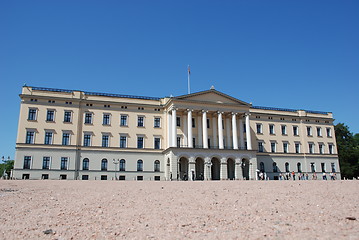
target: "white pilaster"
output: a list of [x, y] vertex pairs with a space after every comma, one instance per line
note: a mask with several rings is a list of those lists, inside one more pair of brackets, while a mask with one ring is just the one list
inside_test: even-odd
[[219, 145], [219, 149], [224, 149], [223, 140], [223, 127], [222, 116], [222, 112], [218, 112], [218, 130], [219, 140], [218, 138]]
[[171, 141], [172, 143], [172, 136], [171, 138], [172, 130], [172, 116], [170, 112], [171, 111], [167, 111], [167, 141], [168, 139], [167, 147], [171, 147], [172, 146]]
[[176, 113], [176, 109], [174, 107], [172, 110], [172, 131], [171, 136], [172, 138], [171, 143], [171, 147], [176, 147], [177, 139], [177, 123], [176, 119], [177, 119]]
[[232, 128], [233, 144], [233, 149], [238, 150], [238, 145], [237, 128], [237, 119], [236, 117], [237, 113], [232, 113]]
[[227, 164], [226, 158], [222, 158], [220, 161], [220, 180], [226, 180], [228, 178], [227, 167], [228, 167]]
[[188, 109], [187, 110], [187, 123], [188, 131], [187, 129], [188, 135], [188, 146], [189, 148], [193, 148], [193, 142], [192, 138], [193, 140], [192, 129], [192, 110]]
[[242, 117], [243, 119], [242, 115], [239, 120], [239, 124], [240, 134], [239, 133], [240, 139], [240, 148], [243, 149], [244, 149], [244, 144], [245, 146], [244, 141], [244, 133], [243, 122]]
[[231, 142], [231, 136], [230, 132], [231, 132], [230, 120], [229, 116], [226, 116], [226, 149], [230, 149], [232, 145]]
[[203, 148], [208, 149], [208, 137], [207, 120], [207, 111], [203, 110], [202, 113], [202, 120], [203, 136]]
[[248, 150], [252, 150], [251, 136], [250, 127], [250, 123], [249, 118], [250, 114], [248, 113], [244, 116], [246, 116], [246, 132], [247, 144], [247, 148]]

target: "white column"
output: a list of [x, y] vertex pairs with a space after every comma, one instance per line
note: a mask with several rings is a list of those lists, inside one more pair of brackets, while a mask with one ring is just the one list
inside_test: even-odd
[[218, 138], [219, 145], [219, 149], [224, 149], [223, 142], [223, 129], [222, 116], [222, 112], [218, 112], [218, 130], [219, 140]]
[[189, 148], [193, 148], [193, 143], [192, 126], [192, 110], [187, 109], [187, 122], [188, 126], [187, 124], [188, 130], [188, 146]]
[[236, 117], [237, 113], [232, 113], [232, 127], [233, 143], [233, 149], [237, 150], [238, 149], [238, 145], [237, 130], [237, 121]]
[[242, 117], [244, 116], [241, 116], [239, 122], [239, 126], [240, 132], [239, 137], [240, 135], [240, 148], [243, 149], [244, 149], [244, 144], [245, 146], [244, 141], [244, 133], [243, 122]]
[[251, 138], [250, 125], [249, 116], [251, 115], [248, 113], [244, 116], [246, 116], [246, 132], [247, 144], [247, 148], [248, 150], [252, 150]]
[[172, 122], [171, 115], [170, 111], [167, 111], [167, 141], [168, 139], [167, 147], [171, 147], [172, 145], [171, 143], [172, 139], [171, 135], [172, 131]]
[[174, 107], [172, 110], [172, 131], [171, 136], [172, 138], [171, 143], [171, 147], [176, 147], [177, 141], [177, 123], [176, 119], [177, 119], [176, 113], [176, 109]]
[[202, 113], [202, 120], [203, 136], [203, 148], [208, 149], [208, 137], [207, 120], [207, 111], [203, 110]]
[[230, 149], [232, 145], [231, 143], [230, 126], [231, 128], [230, 123], [230, 119], [227, 115], [226, 120], [226, 140], [227, 144], [226, 149]]
[[183, 135], [184, 139], [183, 137], [184, 142], [184, 144], [183, 142], [184, 146], [188, 146], [188, 132], [187, 119], [185, 116], [183, 119], [183, 127], [184, 137]]
[[203, 135], [202, 128], [201, 120], [201, 116], [202, 115], [198, 114], [197, 121], [197, 128], [198, 132], [197, 134], [198, 138], [198, 142], [197, 145], [199, 146], [203, 146], [203, 142], [202, 139]]
[[215, 114], [213, 114], [212, 118], [212, 122], [213, 138], [213, 146], [217, 147], [218, 145], [218, 141], [217, 132], [218, 134], [217, 130], [218, 132], [217, 127], [217, 120]]

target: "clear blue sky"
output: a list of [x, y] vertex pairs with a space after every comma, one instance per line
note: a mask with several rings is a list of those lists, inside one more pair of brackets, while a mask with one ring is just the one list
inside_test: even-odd
[[273, 1], [207, 1], [53, 1], [12, 1], [0, 1], [0, 70], [1, 90], [0, 101], [2, 112], [0, 116], [1, 135], [0, 142], [0, 156], [14, 156], [20, 100], [18, 96], [24, 83], [31, 86], [59, 88], [161, 97], [187, 94], [187, 65], [191, 64], [191, 92], [206, 90], [214, 85], [216, 89], [253, 105], [326, 111], [332, 111], [337, 122], [345, 122], [352, 132], [359, 133], [359, 83], [359, 1], [312, 1]]

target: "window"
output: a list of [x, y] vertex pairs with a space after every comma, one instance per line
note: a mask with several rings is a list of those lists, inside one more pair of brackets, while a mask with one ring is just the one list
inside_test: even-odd
[[144, 117], [143, 116], [139, 116], [138, 119], [138, 125], [136, 126], [140, 127], [144, 127]]
[[312, 136], [312, 128], [311, 127], [307, 127], [307, 136]]
[[295, 151], [296, 153], [300, 153], [300, 144], [299, 143], [295, 143]]
[[258, 152], [263, 152], [264, 150], [263, 146], [263, 142], [258, 142]]
[[262, 134], [263, 133], [262, 130], [262, 124], [258, 124], [257, 122], [256, 126], [257, 130], [257, 134]]
[[42, 174], [42, 175], [41, 179], [46, 180], [44, 179], [49, 179], [49, 174]]
[[154, 171], [156, 172], [160, 172], [160, 161], [159, 160], [155, 160], [154, 163]]
[[126, 115], [121, 115], [120, 122], [120, 126], [127, 126], [127, 122], [128, 116]]
[[301, 168], [301, 164], [299, 161], [297, 164], [297, 170], [300, 174], [302, 172]]
[[274, 125], [272, 124], [270, 124], [269, 127], [269, 134], [274, 135], [275, 133], [274, 129]]
[[180, 148], [181, 146], [181, 137], [177, 137], [177, 148]]
[[315, 144], [309, 143], [309, 153], [312, 154], [314, 153], [313, 145]]
[[143, 162], [141, 159], [137, 161], [137, 171], [143, 171]]
[[260, 162], [260, 170], [261, 172], [265, 172], [265, 170], [264, 163], [262, 162]]
[[207, 128], [210, 128], [210, 119], [207, 118], [206, 121], [207, 124]]
[[107, 159], [102, 159], [101, 164], [101, 171], [107, 171], [108, 163]]
[[287, 135], [287, 129], [286, 125], [282, 125], [281, 128], [282, 135]]
[[331, 144], [328, 145], [329, 149], [329, 154], [333, 154], [333, 145]]
[[61, 180], [66, 180], [67, 179], [67, 175], [65, 174], [61, 174], [60, 177]]
[[110, 125], [110, 114], [103, 114], [103, 125]]
[[195, 128], [195, 118], [192, 118], [192, 128]]
[[156, 117], [155, 119], [154, 117], [154, 128], [160, 128], [160, 118]]
[[43, 162], [42, 169], [49, 169], [50, 165], [50, 157], [43, 157]]
[[102, 137], [102, 147], [109, 147], [109, 135], [107, 134], [103, 134]]
[[61, 157], [61, 167], [60, 165], [61, 170], [67, 170], [68, 166], [68, 157]]
[[36, 115], [37, 111], [36, 109], [31, 109], [30, 107], [28, 115], [28, 120], [33, 121], [37, 120], [36, 119]]
[[[246, 133], [246, 125], [247, 124], [243, 123], [243, 132]], [[223, 125], [223, 120], [222, 122], [222, 127]]]
[[273, 162], [273, 172], [278, 172], [278, 168], [276, 162]]
[[321, 127], [317, 127], [317, 135], [318, 137], [322, 137], [322, 134]]
[[137, 148], [144, 148], [144, 137], [137, 137]]
[[84, 144], [82, 145], [87, 146], [91, 146], [91, 134], [85, 134], [84, 137]]
[[64, 114], [64, 122], [70, 123], [72, 120], [71, 121], [72, 112], [70, 111], [65, 111]]
[[127, 146], [127, 136], [120, 136], [120, 148], [126, 148]]
[[121, 158], [120, 163], [119, 171], [125, 171], [126, 163], [126, 162], [123, 158], [122, 160]]
[[331, 128], [326, 128], [327, 136], [328, 137], [332, 137]]
[[87, 158], [83, 159], [83, 164], [82, 169], [85, 170], [89, 170], [89, 160], [90, 159]]
[[271, 142], [271, 152], [274, 153], [276, 152], [276, 143], [275, 142]]
[[285, 164], [285, 171], [287, 172], [291, 171], [289, 169], [289, 163], [287, 161]]
[[107, 175], [101, 175], [101, 180], [107, 180]]
[[325, 163], [321, 163], [321, 169], [323, 173], [326, 172], [325, 169]]
[[283, 143], [283, 151], [284, 153], [288, 153], [288, 143], [284, 142], [286, 143]]
[[69, 145], [70, 143], [70, 133], [63, 133], [62, 140], [62, 145]]
[[85, 113], [85, 124], [92, 124], [92, 115], [94, 114], [90, 113]]
[[25, 143], [28, 144], [34, 144], [34, 138], [35, 132], [33, 131], [27, 131]]
[[192, 144], [195, 149], [196, 147], [196, 139], [194, 138], [192, 138]]
[[156, 138], [158, 137], [154, 138], [154, 149], [160, 149], [160, 138]]
[[31, 163], [31, 156], [24, 156], [24, 163], [23, 168], [26, 169], [30, 169]]
[[333, 173], [335, 173], [336, 172], [335, 163], [331, 163], [331, 168]]
[[89, 175], [82, 175], [82, 180], [89, 180]]
[[53, 122], [54, 120], [54, 110], [47, 110], [47, 114], [46, 121], [48, 121]]
[[323, 154], [323, 144], [319, 144], [319, 153], [322, 154]]
[[315, 169], [315, 164], [313, 161], [311, 164], [311, 171], [313, 174], [316, 170]]
[[293, 135], [295, 136], [299, 136], [298, 126], [293, 126]]
[[44, 144], [50, 145], [51, 143], [52, 145], [53, 136], [53, 132], [45, 132], [45, 137]]
[[179, 127], [181, 126], [181, 118], [180, 117], [176, 117], [176, 126]]

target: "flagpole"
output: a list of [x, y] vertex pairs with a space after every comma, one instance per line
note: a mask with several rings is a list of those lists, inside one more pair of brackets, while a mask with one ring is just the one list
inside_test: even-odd
[[188, 94], [190, 94], [190, 67], [188, 64]]

